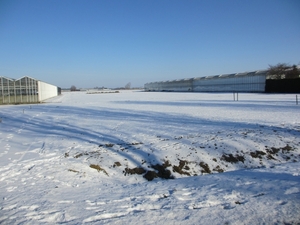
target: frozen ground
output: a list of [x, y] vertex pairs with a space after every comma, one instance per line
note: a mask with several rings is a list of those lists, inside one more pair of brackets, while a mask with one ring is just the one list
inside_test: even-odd
[[239, 94], [239, 101], [233, 101], [233, 94], [201, 93], [152, 93], [133, 91], [124, 91], [119, 93], [110, 93], [89, 95], [82, 92], [66, 93], [43, 104], [37, 105], [24, 105], [0, 106], [0, 224], [7, 224], [214, 224], [300, 224], [300, 106], [295, 104], [295, 95]]

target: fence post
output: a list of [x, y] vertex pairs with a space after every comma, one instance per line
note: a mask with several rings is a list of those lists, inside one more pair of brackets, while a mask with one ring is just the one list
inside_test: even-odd
[[234, 101], [238, 101], [238, 92], [233, 92], [233, 99]]
[[296, 105], [298, 105], [298, 98], [296, 94]]

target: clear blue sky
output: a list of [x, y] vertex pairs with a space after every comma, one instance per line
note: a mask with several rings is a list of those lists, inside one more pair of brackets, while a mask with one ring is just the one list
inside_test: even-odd
[[269, 64], [274, 65], [278, 63], [300, 64], [300, 0], [138, 0], [0, 0], [0, 75], [18, 79], [23, 76], [29, 76], [62, 87], [68, 88], [72, 85], [78, 87], [123, 87], [129, 82], [135, 87], [142, 87], [146, 82], [169, 80], [266, 69]]

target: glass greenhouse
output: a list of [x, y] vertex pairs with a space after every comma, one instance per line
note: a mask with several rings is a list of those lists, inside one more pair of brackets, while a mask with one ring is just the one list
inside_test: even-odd
[[[46, 89], [47, 95], [44, 97], [53, 97], [58, 95], [58, 89], [57, 87], [37, 80], [33, 78], [27, 77], [23, 77], [19, 79], [13, 79], [5, 77], [0, 77], [0, 104], [8, 104], [37, 103], [45, 99], [41, 98], [42, 94], [38, 92], [45, 92]], [[50, 88], [50, 95], [49, 92], [49, 86]], [[41, 87], [47, 87], [42, 89]]]
[[230, 74], [211, 76], [187, 79], [168, 81], [145, 83], [144, 87], [146, 91], [177, 91], [200, 92], [265, 92], [266, 79], [267, 71], [255, 71], [251, 72]]

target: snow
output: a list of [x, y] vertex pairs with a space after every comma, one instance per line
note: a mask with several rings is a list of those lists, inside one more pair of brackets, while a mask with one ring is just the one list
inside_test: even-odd
[[[163, 93], [132, 91], [120, 91], [120, 93], [110, 93], [89, 95], [84, 92], [67, 92], [42, 104], [0, 106], [0, 224], [7, 224], [170, 224], [296, 224], [300, 222], [300, 133], [299, 106], [295, 102], [295, 94], [259, 94], [239, 93], [239, 101], [233, 101], [233, 93]], [[147, 173], [151, 182], [144, 178]]]

